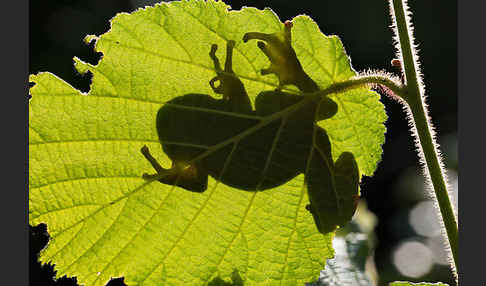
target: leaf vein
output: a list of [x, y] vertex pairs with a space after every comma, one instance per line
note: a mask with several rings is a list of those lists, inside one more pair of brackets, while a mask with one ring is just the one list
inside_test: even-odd
[[262, 178], [258, 184], [256, 188], [257, 191], [260, 190], [261, 185], [262, 185], [264, 180], [265, 180], [268, 169], [273, 156], [274, 150], [275, 150], [281, 135], [283, 128], [284, 127], [286, 123], [287, 117], [283, 117], [280, 125], [274, 140], [273, 140], [271, 149], [267, 157], [264, 168], [262, 174]]
[[30, 125], [29, 124], [29, 129], [30, 129], [36, 134], [37, 134], [42, 141], [46, 141], [46, 140], [40, 132], [35, 129], [35, 128]]
[[141, 47], [144, 47], [144, 44], [142, 42], [134, 32], [135, 31], [133, 31], [129, 29], [124, 25], [119, 22], [121, 21], [117, 21], [116, 24], [117, 25], [124, 30], [125, 30], [130, 37], [140, 44]]
[[[152, 274], [153, 274], [158, 267], [164, 264], [165, 260], [169, 257], [172, 252], [176, 247], [182, 239], [188, 230], [194, 223], [197, 218], [198, 218], [202, 211], [206, 206], [209, 200], [212, 196], [214, 193], [216, 188], [212, 188], [212, 189], [208, 195], [205, 200], [194, 215], [182, 232], [178, 237], [169, 250], [157, 264], [145, 275], [141, 281], [146, 281], [147, 278]], [[166, 197], [167, 198], [170, 194]]]
[[[88, 139], [83, 139], [59, 140], [54, 140], [41, 142], [29, 143], [29, 146], [35, 146], [53, 144], [66, 144], [85, 143], [89, 143], [110, 142], [128, 142], [139, 143], [137, 142], [144, 143], [159, 143], [159, 140], [153, 139], [132, 139], [112, 138], [86, 138]], [[182, 144], [184, 143], [179, 143]]]
[[[171, 34], [165, 25], [163, 25], [154, 21], [153, 22], [157, 24], [165, 31], [167, 35], [169, 35], [180, 48], [184, 51], [190, 62], [194, 61], [191, 55], [185, 46], [181, 43], [179, 39], [178, 39], [173, 35]], [[167, 16], [166, 14], [165, 16]]]
[[[30, 220], [34, 220], [44, 215], [52, 213], [69, 209], [73, 209], [78, 207], [89, 206], [102, 206], [105, 204], [95, 203], [80, 203], [82, 204], [70, 205], [72, 206], [61, 207], [56, 209], [52, 209], [44, 212], [39, 212], [37, 216], [30, 218]], [[39, 203], [43, 203], [45, 201], [39, 201]]]
[[322, 63], [316, 58], [314, 54], [309, 51], [303, 46], [297, 43], [293, 43], [294, 47], [298, 47], [297, 50], [307, 54], [312, 58], [314, 59], [314, 62], [318, 64], [318, 65], [325, 74], [326, 72], [326, 74], [331, 81], [331, 82], [335, 82], [335, 80], [333, 76], [326, 67], [324, 67]]
[[[74, 241], [74, 240], [81, 231], [83, 229], [84, 221], [83, 223], [80, 227], [76, 232], [76, 234], [72, 236], [70, 240], [61, 248], [53, 254], [48, 256], [43, 257], [41, 254], [41, 259], [44, 260], [51, 261], [53, 257], [57, 256], [60, 253]], [[49, 242], [52, 243], [54, 242], [54, 238], [56, 237], [52, 236], [54, 237], [50, 237]], [[59, 267], [58, 265], [57, 267]]]
[[[209, 67], [204, 65], [193, 62], [189, 62], [189, 61], [171, 57], [137, 47], [120, 44], [116, 45], [122, 47], [123, 47], [140, 51], [141, 52], [150, 54], [161, 58], [166, 60], [175, 62], [182, 63], [207, 70], [215, 71], [213, 67]], [[264, 84], [271, 87], [276, 88], [279, 86], [273, 82], [266, 81], [259, 77], [255, 78], [250, 76], [240, 74], [236, 74], [239, 78]], [[286, 91], [290, 93], [295, 93], [295, 90], [283, 87], [281, 91]], [[103, 38], [104, 41], [114, 42], [114, 40]], [[241, 54], [245, 57], [246, 56], [236, 48], [234, 50]], [[251, 62], [248, 59], [249, 61], [251, 66]], [[252, 66], [254, 69], [256, 68]]]
[[132, 191], [109, 203], [102, 206], [98, 209], [93, 212], [93, 213], [79, 221], [78, 221], [72, 225], [61, 231], [54, 236], [51, 237], [54, 238], [73, 227], [87, 219], [92, 217], [102, 210], [111, 205], [126, 198], [131, 195], [139, 191], [149, 184], [150, 184], [150, 182], [146, 182], [137, 187]]
[[353, 116], [350, 115], [347, 109], [346, 109], [342, 99], [341, 98], [336, 96], [335, 98], [339, 103], [341, 108], [351, 124], [351, 128], [352, 128], [357, 141], [358, 141], [360, 149], [362, 150], [361, 154], [367, 154], [362, 140], [360, 134], [361, 134], [357, 129], [356, 127], [357, 125], [355, 121]]
[[[207, 25], [208, 24], [202, 22], [199, 18], [192, 14], [187, 10], [185, 9], [181, 9], [181, 11], [189, 15], [207, 29], [212, 32], [219, 37], [227, 42], [228, 40], [223, 36], [218, 33], [213, 29]], [[252, 68], [256, 75], [257, 73], [258, 75], [258, 70], [245, 54], [240, 51], [238, 50], [240, 49], [233, 49], [235, 50], [243, 57]], [[258, 80], [259, 82], [263, 82], [264, 81]], [[242, 77], [238, 75], [238, 77], [244, 78]]]
[[[134, 233], [134, 234], [130, 239], [118, 252], [104, 267], [99, 273], [103, 273], [112, 263], [115, 259], [119, 257], [124, 250], [129, 246], [138, 235], [140, 235], [141, 231], [152, 221], [156, 214], [158, 214], [161, 208], [165, 203], [167, 199], [172, 193], [176, 186], [172, 186], [169, 192], [168, 191], [166, 197], [162, 200], [161, 201], [157, 208], [146, 222], [142, 225], [138, 231]], [[97, 277], [97, 278], [93, 283], [97, 281], [101, 275]]]
[[287, 264], [289, 253], [290, 246], [293, 237], [296, 232], [297, 219], [299, 216], [299, 212], [300, 206], [303, 200], [305, 189], [304, 190], [305, 186], [303, 183], [301, 190], [298, 203], [297, 203], [294, 217], [292, 230], [287, 242], [287, 249], [285, 255], [283, 266], [283, 268], [281, 272], [282, 274], [282, 278], [280, 281], [280, 285], [282, 285], [282, 281], [286, 283], [283, 277], [285, 275], [284, 271], [285, 269], [288, 265]]
[[65, 269], [66, 272], [83, 257], [92, 249], [103, 240], [116, 223], [118, 222], [125, 209], [127, 205], [127, 199], [115, 218], [107, 228], [103, 231], [102, 235], [95, 240], [89, 247], [82, 252], [81, 255], [76, 258], [72, 263], [68, 265]]

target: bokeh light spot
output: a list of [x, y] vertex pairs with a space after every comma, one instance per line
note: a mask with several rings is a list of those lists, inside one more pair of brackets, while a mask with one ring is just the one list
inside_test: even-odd
[[402, 275], [413, 278], [417, 278], [421, 277], [426, 274], [431, 270], [433, 263], [432, 254], [428, 247], [426, 247], [423, 243], [416, 241], [405, 241], [398, 245], [393, 252], [393, 263], [397, 269]]
[[427, 237], [432, 237], [440, 235], [440, 225], [436, 213], [437, 211], [432, 201], [422, 201], [415, 205], [415, 207], [410, 211], [409, 218], [409, 222], [410, 224], [417, 234]]

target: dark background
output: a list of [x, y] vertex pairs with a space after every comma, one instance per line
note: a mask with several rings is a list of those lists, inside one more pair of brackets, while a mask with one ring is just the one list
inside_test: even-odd
[[[414, 143], [410, 134], [405, 112], [401, 106], [385, 97], [381, 97], [388, 115], [386, 139], [382, 161], [373, 177], [364, 177], [361, 186], [362, 195], [369, 208], [379, 219], [375, 231], [377, 240], [374, 258], [380, 285], [396, 280], [443, 282], [453, 285], [453, 279], [447, 265], [433, 264], [429, 272], [418, 277], [403, 276], [393, 262], [393, 252], [403, 243], [409, 241], [424, 243], [430, 238], [417, 232], [409, 223], [410, 211], [427, 198], [423, 193], [423, 182]], [[109, 30], [109, 21], [117, 12], [130, 12], [145, 5], [151, 5], [156, 1], [97, 0], [71, 1], [67, 0], [30, 1], [30, 55], [29, 73], [48, 71], [55, 74], [82, 91], [89, 91], [89, 75], [81, 76], [75, 71], [72, 58], [76, 56], [94, 64], [100, 59], [93, 51], [93, 47], [83, 43], [84, 36], [88, 34], [100, 35]], [[457, 172], [457, 33], [456, 1], [441, 1], [439, 6], [435, 1], [408, 1], [413, 14], [414, 27], [430, 113], [443, 153], [444, 161], [452, 182]], [[225, 1], [235, 9], [239, 9], [244, 5], [260, 8], [271, 7], [283, 21], [300, 14], [307, 14], [317, 22], [323, 32], [328, 35], [339, 35], [356, 71], [379, 69], [395, 72], [390, 63], [395, 53], [387, 1], [305, 1], [275, 0], [271, 1]], [[41, 266], [37, 261], [37, 255], [47, 242], [46, 228], [42, 226], [30, 227], [30, 285], [77, 285], [74, 278], [64, 278], [54, 281], [52, 266]], [[122, 279], [112, 280], [109, 285], [123, 285]]]

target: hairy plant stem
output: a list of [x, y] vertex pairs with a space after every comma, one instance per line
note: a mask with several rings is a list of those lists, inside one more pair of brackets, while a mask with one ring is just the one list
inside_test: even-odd
[[397, 83], [389, 77], [383, 76], [379, 74], [371, 74], [350, 79], [342, 82], [338, 82], [333, 84], [327, 88], [323, 90], [314, 92], [321, 95], [327, 95], [333, 93], [338, 93], [353, 89], [379, 85], [384, 86], [391, 90], [395, 95], [405, 96], [405, 92], [403, 86]]
[[452, 204], [448, 194], [445, 178], [434, 140], [432, 131], [428, 117], [418, 76], [417, 64], [414, 59], [412, 37], [404, 9], [406, 4], [404, 0], [391, 0], [393, 3], [393, 9], [400, 46], [402, 56], [406, 82], [404, 99], [411, 111], [413, 123], [416, 129], [420, 145], [419, 152], [421, 152], [428, 170], [437, 201], [444, 224], [453, 258], [451, 265], [455, 275], [457, 275], [458, 257], [458, 227]]

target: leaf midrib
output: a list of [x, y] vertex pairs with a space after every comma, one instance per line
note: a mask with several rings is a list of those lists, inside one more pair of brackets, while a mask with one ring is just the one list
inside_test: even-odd
[[[268, 125], [274, 121], [288, 116], [300, 108], [310, 103], [315, 100], [316, 96], [309, 96], [311, 95], [303, 97], [301, 101], [290, 106], [280, 111], [267, 116], [257, 124], [230, 138], [212, 146], [206, 151], [192, 159], [187, 163], [191, 164], [200, 160], [219, 150], [227, 145], [237, 142], [248, 136], [253, 133]], [[269, 151], [273, 153], [273, 148]]]

